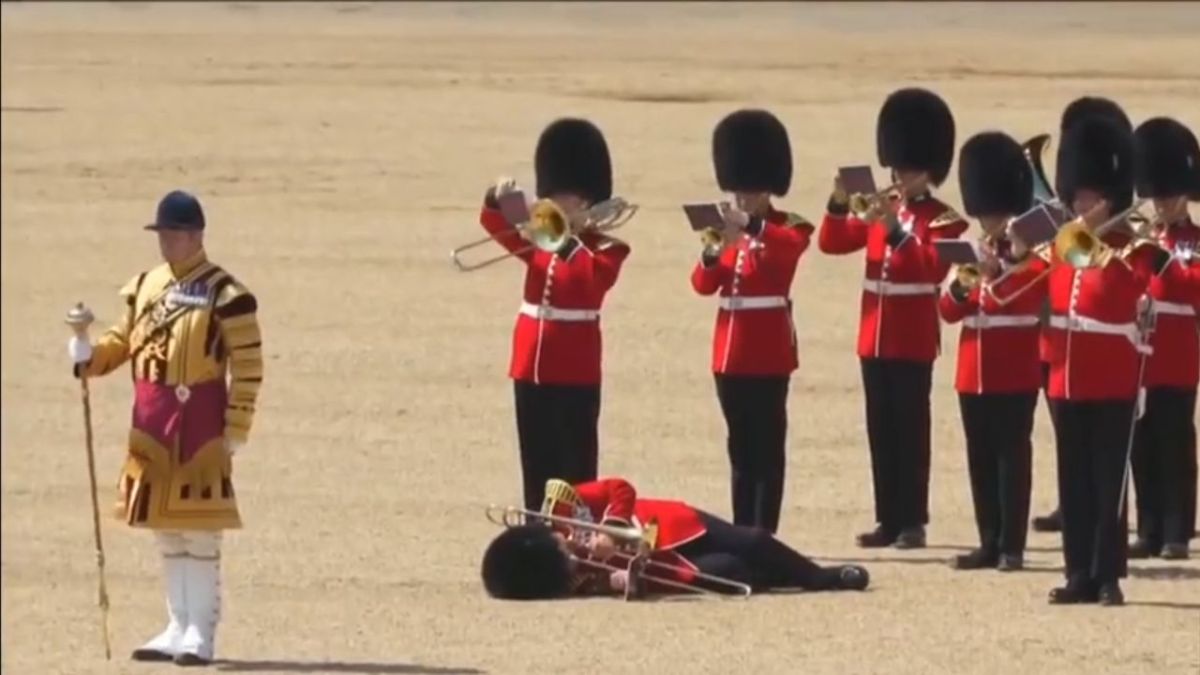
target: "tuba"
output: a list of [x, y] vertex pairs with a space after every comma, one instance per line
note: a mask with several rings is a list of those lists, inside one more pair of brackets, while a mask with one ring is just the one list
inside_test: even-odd
[[478, 270], [511, 257], [524, 255], [536, 249], [552, 253], [561, 249], [571, 237], [583, 231], [606, 233], [619, 228], [626, 224], [638, 210], [638, 206], [617, 197], [596, 204], [581, 212], [576, 219], [577, 225], [572, 225], [572, 219], [550, 198], [539, 199], [530, 207], [528, 223], [517, 223], [514, 231], [502, 233], [506, 236], [519, 235], [531, 243], [527, 246], [474, 264], [465, 264], [460, 257], [463, 252], [490, 243], [495, 237], [489, 235], [451, 250], [451, 260], [463, 272]]
[[1058, 199], [1045, 173], [1042, 160], [1047, 146], [1051, 138], [1050, 134], [1040, 134], [1029, 139], [1021, 146], [1023, 153], [1033, 172], [1034, 199], [1040, 204], [1057, 203]]

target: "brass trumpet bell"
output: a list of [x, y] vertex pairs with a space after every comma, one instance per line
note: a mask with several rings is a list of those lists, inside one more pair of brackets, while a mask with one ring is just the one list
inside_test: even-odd
[[514, 230], [503, 232], [502, 236], [519, 235], [531, 243], [527, 246], [472, 264], [464, 263], [461, 258], [463, 252], [492, 242], [496, 237], [486, 236], [452, 250], [451, 260], [459, 270], [464, 272], [478, 270], [514, 256], [522, 255], [536, 249], [552, 253], [561, 249], [576, 231], [591, 229], [597, 232], [607, 232], [617, 229], [629, 221], [638, 210], [638, 206], [617, 197], [594, 205], [579, 215], [577, 228], [572, 226], [571, 220], [561, 208], [551, 199], [543, 198], [534, 203], [530, 209], [528, 223], [517, 224]]
[[1098, 263], [1111, 249], [1100, 239], [1110, 229], [1124, 223], [1140, 209], [1148, 200], [1140, 199], [1129, 208], [1117, 214], [1104, 223], [1094, 228], [1089, 227], [1083, 217], [1079, 217], [1063, 225], [1059, 230], [1054, 241], [1054, 248], [1060, 260], [1077, 269], [1087, 268]]
[[982, 279], [982, 272], [977, 264], [965, 264], [958, 266], [956, 273], [956, 279], [960, 286], [968, 290], [973, 289], [981, 283]]
[[898, 192], [903, 185], [901, 182], [897, 182], [884, 189], [872, 194], [854, 193], [849, 196], [849, 208], [851, 213], [861, 218], [873, 209], [878, 207], [883, 200], [889, 199], [898, 194]]

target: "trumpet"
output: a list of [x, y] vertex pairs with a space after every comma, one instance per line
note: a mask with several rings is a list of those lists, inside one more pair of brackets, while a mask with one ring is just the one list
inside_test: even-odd
[[891, 199], [903, 189], [903, 184], [900, 180], [885, 188], [872, 194], [854, 193], [849, 196], [849, 209], [855, 215], [862, 218], [872, 210], [877, 209], [885, 199]]
[[[547, 524], [559, 526], [567, 531], [567, 541], [577, 562], [592, 569], [610, 572], [623, 571], [628, 572], [626, 599], [632, 599], [631, 589], [635, 589], [645, 582], [708, 596], [723, 597], [734, 595], [747, 599], [752, 593], [752, 588], [746, 584], [651, 558], [657, 542], [657, 523], [651, 522], [645, 528], [632, 527], [628, 528], [597, 524], [584, 520], [516, 507], [501, 507], [492, 504], [485, 510], [489, 522], [506, 527], [515, 527], [540, 521]], [[619, 547], [613, 558], [626, 563], [625, 567], [587, 557], [587, 552], [591, 538], [598, 534], [607, 534]], [[655, 570], [689, 576], [726, 590], [723, 592], [653, 573]]]
[[[1136, 216], [1143, 225], [1152, 221], [1140, 213], [1140, 209], [1150, 200], [1142, 197], [1127, 209], [1115, 215], [1097, 227], [1091, 228], [1082, 216], [1078, 217], [1062, 226], [1054, 239], [1054, 247], [1060, 260], [1078, 269], [1086, 268], [1094, 265], [1107, 256], [1112, 251], [1100, 238], [1110, 230], [1121, 225], [1128, 227], [1127, 219]], [[1131, 233], [1136, 237], [1139, 230], [1135, 230]]]
[[489, 235], [451, 250], [451, 260], [460, 271], [468, 272], [484, 268], [506, 259], [525, 255], [536, 249], [552, 253], [561, 249], [571, 237], [586, 230], [602, 233], [613, 231], [625, 225], [637, 212], [639, 206], [617, 197], [596, 204], [579, 214], [576, 219], [577, 224], [550, 198], [538, 199], [530, 209], [529, 222], [516, 224], [515, 229], [501, 233], [502, 237], [517, 235], [531, 242], [526, 246], [473, 264], [464, 263], [460, 257], [464, 252], [484, 245], [495, 240], [497, 236]]
[[721, 231], [715, 228], [707, 228], [701, 231], [701, 241], [703, 245], [705, 254], [710, 255], [717, 255], [724, 247], [726, 243], [723, 235]]

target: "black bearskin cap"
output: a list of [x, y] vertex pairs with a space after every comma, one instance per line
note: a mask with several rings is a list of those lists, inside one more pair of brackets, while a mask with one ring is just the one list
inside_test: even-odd
[[486, 592], [493, 598], [508, 600], [529, 600], [558, 598], [568, 594], [571, 577], [567, 554], [560, 549], [558, 541], [551, 529], [542, 525], [525, 525], [506, 529], [490, 543], [484, 554], [482, 565], [482, 577]]
[[997, 215], [1018, 215], [1031, 208], [1033, 200], [1033, 173], [1019, 143], [1007, 134], [993, 131], [975, 134], [961, 148], [958, 160], [958, 178], [965, 210], [970, 216]]
[[609, 151], [603, 134], [595, 125], [586, 120], [574, 118], [562, 118], [548, 125], [540, 136], [535, 150], [536, 191], [538, 198], [544, 198], [559, 193], [567, 192], [577, 194], [593, 204], [607, 200], [612, 197], [612, 171]]
[[1200, 199], [1200, 149], [1195, 135], [1185, 126], [1176, 120], [1164, 117], [1157, 117], [1146, 121], [1138, 127], [1135, 133], [1135, 165], [1137, 193], [1144, 198], [1163, 198], [1188, 195], [1193, 199]]
[[1134, 147], [1133, 134], [1122, 127], [1119, 123], [1104, 116], [1084, 117], [1068, 129], [1059, 150], [1056, 171], [1056, 190], [1065, 205], [1070, 206], [1078, 189], [1085, 188], [1100, 192], [1109, 203], [1111, 213], [1126, 210], [1132, 204], [1134, 177]]
[[947, 176], [954, 157], [955, 122], [948, 105], [937, 94], [921, 88], [908, 88], [894, 91], [884, 102], [877, 120], [877, 155], [881, 165], [896, 170], [916, 170], [928, 172], [934, 185], [941, 185]]
[[712, 155], [718, 186], [724, 192], [767, 192], [777, 196], [785, 196], [789, 189], [793, 170], [791, 149], [786, 129], [779, 119], [766, 110], [744, 109], [729, 114], [719, 122], [714, 131], [712, 141]]
[[1127, 115], [1119, 105], [1110, 99], [1102, 97], [1083, 96], [1073, 101], [1064, 109], [1060, 122], [1060, 134], [1065, 136], [1068, 129], [1079, 121], [1087, 117], [1098, 116], [1106, 117], [1128, 131], [1132, 132], [1132, 125]]

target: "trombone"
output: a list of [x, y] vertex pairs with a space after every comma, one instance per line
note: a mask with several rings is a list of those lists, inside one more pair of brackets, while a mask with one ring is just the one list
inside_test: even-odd
[[[618, 550], [613, 557], [622, 559], [627, 565], [622, 567], [582, 555], [573, 554], [578, 563], [593, 569], [611, 572], [624, 571], [628, 573], [626, 600], [632, 598], [628, 590], [645, 582], [709, 596], [725, 597], [731, 594], [744, 598], [750, 597], [753, 588], [746, 584], [651, 558], [657, 539], [657, 523], [652, 522], [644, 528], [631, 527], [627, 528], [597, 524], [582, 520], [514, 507], [501, 507], [492, 504], [485, 510], [489, 522], [506, 527], [515, 527], [538, 521], [561, 526], [567, 530], [567, 543], [576, 550], [586, 550], [591, 538], [598, 534], [607, 534], [625, 550]], [[726, 590], [725, 593], [652, 573], [653, 569], [668, 573], [685, 574]]]
[[579, 215], [579, 225], [573, 226], [569, 217], [553, 200], [546, 198], [536, 201], [530, 209], [530, 220], [525, 223], [517, 223], [513, 230], [502, 232], [499, 236], [519, 235], [530, 242], [527, 246], [472, 264], [464, 263], [460, 257], [464, 252], [484, 245], [496, 239], [494, 235], [489, 235], [451, 250], [451, 260], [460, 271], [468, 272], [483, 268], [511, 257], [522, 256], [536, 249], [552, 253], [562, 248], [570, 237], [585, 230], [591, 230], [598, 233], [606, 233], [622, 227], [636, 214], [639, 206], [617, 197], [593, 205]]
[[[1101, 240], [1102, 236], [1115, 227], [1122, 225], [1129, 226], [1126, 220], [1136, 216], [1143, 224], [1153, 222], [1140, 213], [1140, 209], [1150, 200], [1142, 197], [1136, 201], [1127, 209], [1115, 215], [1095, 228], [1091, 228], [1083, 216], [1078, 217], [1062, 226], [1054, 239], [1054, 247], [1060, 259], [1073, 267], [1080, 269], [1092, 266], [1112, 250]], [[1134, 230], [1133, 235], [1137, 236], [1139, 230]]]

